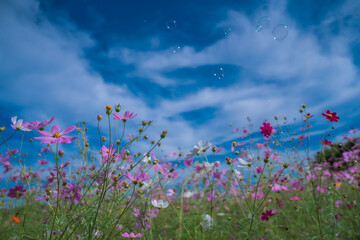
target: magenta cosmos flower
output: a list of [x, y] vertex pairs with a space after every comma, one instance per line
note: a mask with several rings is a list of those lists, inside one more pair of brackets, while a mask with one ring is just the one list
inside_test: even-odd
[[77, 137], [64, 136], [64, 134], [70, 133], [71, 132], [76, 129], [76, 126], [71, 126], [60, 132], [60, 129], [58, 125], [54, 125], [52, 128], [52, 133], [47, 132], [38, 130], [37, 132], [42, 135], [44, 136], [42, 137], [34, 137], [34, 139], [41, 140], [42, 140], [41, 143], [49, 144], [53, 143], [57, 143], [68, 144], [72, 142], [70, 141], [77, 139]]
[[259, 132], [263, 135], [265, 136], [263, 137], [270, 137], [272, 133], [273, 129], [273, 128], [270, 124], [270, 123], [263, 122], [263, 126], [261, 127], [260, 128], [261, 132]]
[[132, 231], [129, 235], [126, 231], [125, 233], [121, 234], [123, 237], [128, 238], [139, 238], [143, 236], [141, 233], [136, 234], [136, 236]]
[[119, 120], [123, 120], [121, 121], [125, 122], [129, 119], [133, 118], [137, 116], [137, 114], [134, 115], [134, 113], [130, 113], [130, 111], [126, 111], [123, 117], [121, 114], [120, 114], [116, 112], [113, 113], [114, 119]]
[[338, 122], [339, 118], [340, 119], [337, 115], [336, 117], [337, 113], [335, 112], [330, 112], [330, 110], [327, 110], [326, 113], [322, 113], [322, 115], [326, 117], [326, 119], [330, 121], [331, 122]]
[[28, 123], [28, 122], [23, 123], [23, 126], [29, 129], [38, 129], [43, 130], [45, 126], [49, 125], [54, 119], [55, 118], [54, 116], [49, 120], [45, 120], [47, 121], [40, 123], [42, 122], [36, 121], [32, 122]]
[[13, 187], [15, 188], [10, 188], [7, 194], [8, 197], [13, 198], [19, 198], [24, 195], [25, 195], [26, 191], [26, 190], [23, 185], [19, 185], [17, 186]]

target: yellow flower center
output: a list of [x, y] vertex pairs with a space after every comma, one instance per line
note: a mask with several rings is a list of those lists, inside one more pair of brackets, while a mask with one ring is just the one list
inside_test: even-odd
[[107, 154], [108, 153], [111, 151], [107, 150]]
[[18, 128], [20, 129], [24, 126], [19, 125]]
[[135, 235], [134, 234], [130, 234], [130, 237], [135, 237]]
[[332, 114], [328, 114], [329, 117], [332, 117]]
[[337, 184], [336, 182], [336, 187], [340, 187], [341, 185], [341, 183], [339, 181]]
[[53, 134], [54, 139], [55, 138], [59, 138], [61, 135], [57, 132]]

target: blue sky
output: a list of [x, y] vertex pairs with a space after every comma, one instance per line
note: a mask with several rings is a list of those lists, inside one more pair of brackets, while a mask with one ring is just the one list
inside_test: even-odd
[[[2, 0], [0, 4], [0, 114], [0, 124], [10, 128], [10, 116], [16, 115], [26, 121], [44, 121], [54, 115], [61, 128], [86, 120], [90, 127], [90, 136], [96, 138], [96, 114], [103, 114], [105, 104], [121, 104], [124, 110], [130, 110], [138, 114], [129, 126], [129, 133], [134, 132], [141, 120], [152, 120], [153, 124], [148, 134], [156, 138], [164, 130], [170, 130], [162, 148], [167, 152], [177, 151], [180, 146], [185, 152], [200, 140], [209, 140], [218, 145], [230, 142], [234, 135], [228, 125], [233, 122], [233, 128], [247, 126], [246, 116], [252, 117], [256, 130], [266, 118], [273, 123], [273, 115], [299, 117], [298, 110], [301, 104], [306, 104], [314, 117], [314, 131], [320, 133], [326, 127], [320, 113], [327, 109], [338, 112], [342, 121], [338, 124], [339, 134], [348, 130], [350, 126], [358, 127], [360, 116], [360, 84], [359, 77], [360, 55], [360, 2], [355, 0], [341, 1], [184, 1], [105, 1], [86, 0], [72, 1]], [[272, 29], [279, 24], [286, 24], [288, 31], [287, 37], [280, 41], [273, 40]], [[261, 16], [270, 16], [272, 26], [259, 32], [255, 31]], [[166, 28], [169, 21], [176, 21], [176, 27], [170, 30]], [[213, 74], [225, 74], [220, 79]]]

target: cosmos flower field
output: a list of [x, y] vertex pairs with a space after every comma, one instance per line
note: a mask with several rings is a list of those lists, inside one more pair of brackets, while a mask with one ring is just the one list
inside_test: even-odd
[[[76, 125], [60, 126], [53, 124], [54, 117], [43, 122], [38, 121], [28, 122], [14, 115], [0, 130], [0, 162], [2, 166], [0, 196], [0, 239], [199, 239], [360, 239], [359, 199], [360, 183], [360, 140], [357, 128], [350, 127], [339, 143], [331, 141], [333, 131], [341, 121], [341, 114], [327, 110], [319, 116], [313, 116], [304, 105], [300, 106], [298, 125], [291, 124], [285, 116], [275, 116], [256, 127], [248, 117], [248, 126], [233, 129], [235, 139], [227, 146], [217, 146], [208, 141], [189, 140], [194, 142], [194, 147], [185, 151], [159, 154], [156, 150], [166, 143], [167, 129], [154, 136], [147, 136], [147, 129], [151, 127], [151, 121], [142, 120], [137, 133], [132, 135], [127, 132], [127, 122], [136, 120], [137, 114], [130, 111], [124, 111], [120, 105], [108, 106], [96, 117], [98, 122], [98, 144], [90, 144], [86, 122]], [[320, 119], [326, 128], [321, 141], [314, 144], [311, 138], [312, 122], [314, 118]], [[23, 151], [24, 146], [37, 141], [42, 146], [31, 154]], [[138, 142], [144, 142], [148, 147], [148, 151], [140, 152], [132, 145]], [[71, 156], [63, 149], [63, 145], [73, 145], [78, 154]], [[15, 146], [12, 139], [17, 135], [22, 136], [21, 145]], [[39, 168], [27, 167], [28, 161], [37, 161]], [[107, 126], [108, 131], [102, 133], [99, 126]], [[254, 133], [261, 133], [261, 139], [253, 138]], [[178, 157], [175, 160], [168, 161], [166, 156]], [[319, 146], [314, 152], [311, 146]]]

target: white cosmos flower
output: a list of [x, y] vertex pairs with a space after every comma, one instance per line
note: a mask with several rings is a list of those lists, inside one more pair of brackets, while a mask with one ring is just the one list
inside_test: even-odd
[[213, 222], [213, 220], [210, 215], [206, 214], [202, 214], [201, 217], [202, 217], [204, 221], [201, 223], [202, 227], [206, 229], [212, 226]]
[[207, 151], [211, 146], [211, 143], [208, 141], [207, 141], [203, 144], [201, 139], [198, 143], [198, 145], [195, 145], [193, 149], [189, 151], [191, 152], [185, 156], [185, 159], [189, 159], [196, 155], [202, 151], [203, 152]]
[[184, 198], [191, 198], [194, 194], [194, 192], [188, 191], [186, 192], [184, 192], [183, 195]]
[[146, 166], [150, 164], [151, 164], [151, 156], [147, 156], [147, 153], [145, 153], [144, 152], [143, 157], [141, 161], [141, 164], [144, 166]]
[[154, 207], [161, 208], [165, 208], [169, 206], [169, 203], [167, 201], [159, 200], [152, 200], [151, 202]]
[[242, 158], [238, 158], [238, 162], [241, 164], [236, 166], [238, 167], [243, 168], [244, 168], [252, 165], [255, 161], [255, 156], [253, 155], [248, 155], [247, 160], [245, 160]]
[[22, 127], [23, 119], [21, 119], [17, 120], [17, 116], [15, 116], [11, 118], [11, 122], [14, 124], [10, 126], [14, 129], [25, 131], [30, 131], [32, 130], [27, 128], [23, 126]]

